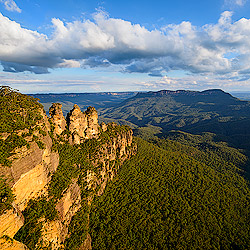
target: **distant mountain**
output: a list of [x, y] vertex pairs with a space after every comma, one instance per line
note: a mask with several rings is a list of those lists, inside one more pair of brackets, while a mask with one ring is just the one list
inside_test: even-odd
[[209, 132], [232, 137], [236, 135], [244, 138], [241, 141], [242, 144], [246, 140], [246, 136], [250, 136], [250, 102], [240, 100], [225, 92], [219, 89], [213, 89], [202, 91], [191, 91], [181, 90], [175, 91], [163, 90], [156, 92], [139, 93], [135, 96], [124, 101], [115, 107], [100, 109], [100, 116], [105, 119], [112, 119], [121, 121], [125, 120], [140, 127], [145, 126], [155, 126], [160, 128], [164, 131], [176, 130], [180, 130], [194, 133]]
[[31, 94], [31, 97], [32, 96], [39, 99], [41, 104], [43, 104], [44, 107], [46, 112], [48, 113], [49, 107], [50, 107], [52, 103], [54, 103], [58, 102], [62, 104], [62, 109], [65, 116], [72, 108], [74, 104], [77, 104], [81, 109], [85, 109], [89, 106], [93, 106], [97, 108], [97, 109], [101, 107], [109, 107], [117, 104], [137, 94], [137, 92], [101, 92], [99, 93], [71, 93], [51, 94], [53, 93], [45, 94]]
[[231, 92], [232, 95], [242, 100], [246, 100], [250, 101], [250, 92]]

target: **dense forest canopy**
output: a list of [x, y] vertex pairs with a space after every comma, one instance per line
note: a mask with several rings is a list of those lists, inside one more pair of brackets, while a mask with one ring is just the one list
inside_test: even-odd
[[[180, 143], [168, 140], [164, 140], [156, 146], [140, 139], [138, 143], [138, 154], [124, 165], [119, 174], [108, 187], [103, 196], [97, 197], [91, 211], [90, 224], [90, 229], [93, 242], [93, 249], [247, 249], [250, 245], [249, 211], [250, 191], [247, 183], [238, 172], [238, 168], [234, 164], [211, 150], [209, 157], [215, 157], [214, 161], [209, 165], [207, 159], [202, 159], [204, 153], [196, 148], [182, 146]], [[200, 155], [197, 160], [192, 154]]]

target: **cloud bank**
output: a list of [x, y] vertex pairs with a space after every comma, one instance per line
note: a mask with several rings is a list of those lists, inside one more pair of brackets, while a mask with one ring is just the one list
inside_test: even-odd
[[[250, 19], [243, 18], [233, 23], [231, 11], [224, 11], [216, 24], [208, 24], [201, 27], [197, 27], [186, 21], [179, 24], [171, 24], [159, 29], [149, 30], [140, 25], [119, 19], [115, 19], [102, 12], [95, 14], [92, 20], [75, 21], [66, 23], [56, 18], [52, 19], [53, 34], [49, 37], [36, 31], [26, 29], [16, 22], [0, 14], [0, 58], [4, 71], [11, 72], [20, 72], [29, 71], [37, 74], [48, 73], [48, 69], [70, 67], [110, 67], [114, 65], [120, 65], [123, 72], [131, 73], [135, 72], [146, 73], [152, 76], [161, 76], [172, 70], [183, 70], [195, 74], [209, 74], [242, 80], [250, 78]], [[239, 4], [244, 2], [238, 0]]]

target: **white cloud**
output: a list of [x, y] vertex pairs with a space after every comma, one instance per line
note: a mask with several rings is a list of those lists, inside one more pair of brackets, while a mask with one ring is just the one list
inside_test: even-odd
[[242, 7], [246, 4], [247, 0], [224, 0], [224, 6], [234, 8], [232, 7], [237, 6]]
[[66, 23], [59, 19], [51, 19], [54, 30], [50, 37], [40, 33], [23, 28], [17, 23], [0, 14], [0, 60], [5, 71], [14, 72], [30, 71], [36, 73], [48, 73], [48, 68], [77, 67], [108, 67], [114, 65], [121, 65], [124, 72], [134, 72], [147, 73], [152, 76], [161, 76], [172, 70], [182, 70], [199, 75], [206, 73], [216, 76], [222, 75], [229, 78], [234, 74], [234, 80], [247, 79], [250, 73], [250, 19], [243, 18], [233, 23], [230, 11], [224, 11], [216, 24], [211, 24], [200, 27], [196, 27], [189, 22], [168, 25], [159, 30], [149, 30], [140, 25], [119, 19], [111, 18], [102, 12], [95, 15], [93, 20], [74, 21]]
[[0, 2], [2, 2], [5, 6], [5, 8], [9, 11], [21, 13], [21, 10], [13, 0], [0, 0]]
[[180, 78], [176, 78], [164, 76], [158, 80], [154, 80], [143, 82], [138, 82], [137, 85], [143, 90], [147, 89], [152, 90], [160, 90], [164, 89], [173, 90], [178, 90], [182, 89], [191, 90], [196, 90], [215, 89], [221, 88], [227, 91], [242, 91], [242, 88], [250, 90], [249, 81], [243, 80], [244, 81], [239, 81], [233, 78], [222, 78], [218, 77], [209, 75], [210, 76], [189, 75], [191, 76], [187, 76]]

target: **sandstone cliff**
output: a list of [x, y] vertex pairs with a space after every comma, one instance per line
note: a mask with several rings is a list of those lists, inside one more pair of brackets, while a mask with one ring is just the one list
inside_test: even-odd
[[[16, 147], [9, 159], [12, 161], [10, 168], [9, 166], [0, 165], [0, 174], [6, 178], [10, 186], [15, 197], [15, 199], [12, 205], [13, 208], [4, 212], [0, 217], [0, 237], [5, 235], [12, 238], [23, 225], [24, 223], [22, 212], [27, 206], [29, 201], [47, 192], [47, 185], [51, 178], [51, 174], [56, 170], [59, 163], [59, 156], [57, 152], [52, 152], [52, 140], [48, 133], [50, 130], [50, 125], [44, 111], [41, 109], [36, 112], [40, 112], [41, 118], [30, 130], [16, 131], [15, 132], [24, 138], [28, 144], [20, 148]], [[4, 246], [7, 250], [14, 246], [18, 250], [20, 245], [20, 249], [25, 249], [21, 243], [20, 244], [11, 242], [10, 248], [6, 248], [10, 241], [5, 241]]]
[[100, 125], [99, 127], [98, 120], [98, 116], [97, 112], [94, 107], [88, 107], [86, 111], [82, 112], [77, 104], [74, 105], [73, 109], [69, 112], [65, 121], [61, 107], [62, 105], [58, 103], [53, 103], [52, 107], [51, 107], [49, 112], [51, 117], [52, 124], [54, 125], [54, 133], [57, 135], [61, 135], [64, 130], [68, 129], [71, 134], [70, 140], [75, 144], [79, 144], [83, 142], [87, 139], [97, 138], [98, 136]]
[[17, 207], [20, 211], [24, 210], [29, 200], [39, 195], [40, 192], [45, 192], [45, 187], [50, 179], [48, 175], [56, 170], [59, 162], [59, 158], [58, 153], [51, 151], [52, 144], [52, 140], [48, 134], [48, 128], [49, 124], [47, 118], [41, 110], [43, 116], [42, 120], [38, 124], [42, 125], [44, 130], [45, 135], [40, 135], [38, 142], [42, 143], [43, 147], [41, 148], [39, 147], [37, 142], [33, 140], [32, 135], [38, 138], [36, 131], [35, 131], [30, 135], [25, 137], [28, 142], [29, 140], [29, 147], [25, 146], [18, 148], [14, 151], [14, 155], [11, 157], [12, 161], [11, 167], [5, 166], [0, 166], [0, 175], [3, 175], [8, 178], [9, 184], [11, 185], [13, 192], [15, 196], [15, 203]]
[[[97, 111], [91, 106], [83, 113], [76, 104], [65, 119], [63, 115], [60, 104], [54, 103], [50, 109], [50, 122], [42, 108], [37, 109], [40, 118], [28, 128], [14, 132], [17, 136], [22, 137], [22, 146], [17, 146], [9, 155], [10, 166], [0, 165], [0, 175], [4, 176], [12, 190], [15, 198], [10, 209], [4, 211], [0, 216], [0, 243], [1, 249], [29, 249], [47, 248], [52, 249], [70, 249], [77, 240], [78, 249], [91, 249], [91, 239], [88, 233], [89, 218], [88, 214], [94, 195], [102, 195], [107, 184], [117, 173], [123, 162], [135, 152], [135, 147], [132, 142], [132, 130], [127, 127], [121, 127], [114, 124], [98, 124], [98, 118]], [[30, 229], [25, 217], [37, 209], [36, 220], [30, 230], [36, 231], [35, 242], [30, 243], [30, 238], [25, 236], [25, 231]], [[42, 199], [55, 215], [53, 218], [42, 211], [42, 207], [37, 207], [36, 202], [31, 203], [29, 201]], [[11, 133], [0, 133], [0, 140], [7, 141]], [[17, 241], [12, 239], [13, 237], [27, 244], [26, 246]]]
[[61, 135], [60, 134], [65, 130], [66, 126], [66, 122], [61, 108], [63, 106], [59, 103], [53, 103], [49, 110], [49, 113], [51, 117], [51, 120], [55, 128], [54, 129], [55, 134]]

